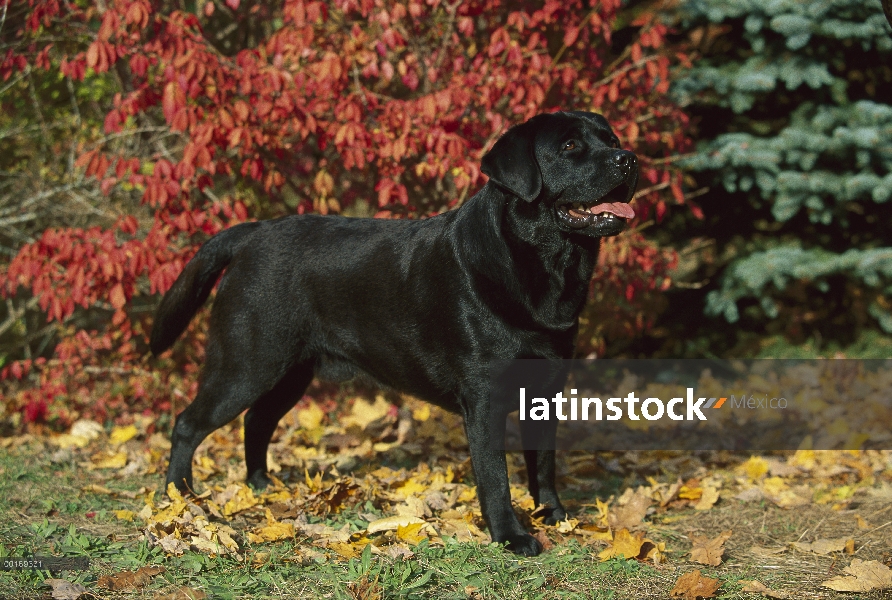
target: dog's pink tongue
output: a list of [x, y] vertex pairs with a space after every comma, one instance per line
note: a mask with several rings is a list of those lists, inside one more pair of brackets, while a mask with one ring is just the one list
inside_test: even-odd
[[611, 213], [621, 218], [630, 219], [634, 218], [635, 214], [633, 209], [628, 203], [614, 202], [599, 204], [591, 207], [590, 211], [592, 214]]

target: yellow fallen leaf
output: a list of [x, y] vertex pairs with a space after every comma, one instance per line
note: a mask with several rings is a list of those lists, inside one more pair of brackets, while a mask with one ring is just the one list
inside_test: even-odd
[[694, 500], [698, 500], [702, 497], [703, 492], [702, 488], [697, 487], [691, 488], [687, 486], [681, 486], [678, 492], [678, 497], [682, 499]]
[[69, 434], [61, 434], [49, 438], [49, 441], [63, 449], [70, 449], [75, 447], [80, 448], [86, 447], [90, 442], [92, 438], [85, 436], [80, 436]]
[[227, 517], [231, 516], [236, 513], [252, 507], [259, 504], [251, 488], [244, 484], [238, 484], [238, 490], [235, 496], [224, 504], [222, 510], [223, 514]]
[[115, 427], [110, 434], [109, 439], [110, 443], [117, 445], [124, 443], [135, 437], [138, 433], [137, 429], [133, 424], [123, 427]]
[[285, 523], [276, 520], [269, 508], [267, 508], [266, 513], [267, 525], [255, 528], [253, 531], [248, 533], [248, 538], [254, 543], [260, 543], [293, 538], [295, 533], [294, 526], [290, 523]]
[[457, 503], [462, 504], [470, 502], [476, 499], [477, 495], [476, 486], [471, 486], [465, 488], [461, 493], [458, 498]]
[[414, 410], [413, 411], [413, 419], [420, 422], [424, 422], [428, 420], [431, 414], [431, 410], [430, 405], [425, 404], [420, 407]]
[[844, 570], [848, 575], [838, 576], [822, 583], [822, 586], [838, 591], [847, 592], [865, 592], [880, 590], [892, 589], [892, 569], [875, 560], [867, 561], [855, 558]]
[[415, 523], [404, 526], [399, 526], [397, 530], [397, 538], [409, 544], [419, 544], [422, 540], [427, 539], [426, 535], [421, 534], [421, 528], [424, 527], [425, 523]]
[[577, 519], [572, 519], [568, 518], [557, 523], [557, 530], [559, 533], [566, 534], [574, 531], [579, 522]]
[[331, 543], [328, 547], [336, 552], [343, 557], [348, 559], [360, 557], [363, 550], [371, 541], [366, 539], [361, 541], [352, 543], [340, 542]]
[[627, 529], [623, 528], [617, 532], [610, 546], [598, 554], [599, 560], [604, 561], [614, 558], [623, 557], [630, 559], [635, 558], [641, 553], [641, 549], [645, 542], [650, 540], [644, 540], [643, 533], [631, 534]]
[[116, 518], [120, 520], [129, 522], [133, 520], [136, 515], [137, 514], [130, 510], [117, 510], [113, 512], [115, 512]]
[[428, 490], [429, 486], [426, 484], [419, 481], [417, 477], [412, 477], [402, 485], [393, 491], [398, 495], [404, 497], [415, 495]]
[[91, 469], [114, 469], [123, 468], [127, 463], [127, 454], [124, 452], [118, 452], [116, 453], [103, 453], [93, 458]]
[[710, 486], [704, 486], [701, 497], [695, 506], [694, 505], [695, 510], [710, 510], [719, 499], [719, 492], [717, 488]]
[[353, 425], [358, 425], [362, 430], [372, 423], [387, 416], [391, 409], [391, 404], [385, 400], [384, 396], [378, 395], [373, 404], [362, 398], [357, 398], [351, 410], [351, 414], [341, 420], [341, 424], [346, 427]]
[[749, 460], [742, 464], [739, 468], [749, 479], [756, 480], [764, 476], [769, 471], [769, 464], [763, 457], [751, 456]]
[[315, 402], [311, 402], [306, 408], [298, 409], [296, 417], [300, 427], [307, 430], [312, 430], [320, 427], [325, 415], [321, 408], [315, 403]]
[[395, 531], [400, 527], [404, 527], [411, 524], [421, 524], [425, 523], [424, 519], [415, 516], [407, 515], [396, 515], [375, 520], [369, 523], [367, 530], [369, 534], [377, 533], [383, 531]]

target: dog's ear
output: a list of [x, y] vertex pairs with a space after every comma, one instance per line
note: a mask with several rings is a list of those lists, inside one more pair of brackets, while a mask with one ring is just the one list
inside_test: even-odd
[[542, 178], [535, 152], [535, 135], [539, 125], [531, 120], [508, 130], [495, 144], [491, 150], [482, 158], [481, 171], [488, 176], [490, 180], [526, 201], [531, 202], [540, 194], [542, 186]]

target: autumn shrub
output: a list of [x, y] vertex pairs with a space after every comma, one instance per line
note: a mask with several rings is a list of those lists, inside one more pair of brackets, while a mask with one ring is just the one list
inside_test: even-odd
[[[22, 206], [44, 192], [42, 203], [71, 201], [71, 191], [102, 199], [100, 214], [73, 222], [50, 221], [46, 229], [0, 239], [15, 251], [0, 273], [7, 305], [1, 389], [9, 420], [63, 425], [82, 414], [105, 419], [136, 411], [165, 415], [182, 408], [194, 392], [204, 342], [200, 317], [182, 342], [159, 361], [145, 357], [153, 306], [200, 244], [225, 227], [242, 221], [311, 212], [382, 218], [425, 218], [458, 206], [483, 185], [479, 159], [508, 127], [541, 112], [562, 109], [594, 110], [607, 116], [625, 146], [639, 153], [642, 177], [636, 201], [637, 225], [659, 220], [669, 205], [685, 202], [674, 157], [687, 149], [686, 116], [666, 96], [671, 66], [684, 57], [665, 51], [666, 27], [643, 12], [631, 23], [616, 0], [527, 3], [470, 1], [366, 0], [257, 2], [232, 0], [198, 3], [194, 13], [165, 0], [110, 0], [94, 3], [33, 0], [10, 6], [0, 74], [8, 89], [0, 101], [18, 111], [0, 122], [7, 131], [69, 117], [63, 107], [68, 87], [75, 108], [85, 103], [81, 89], [102, 90], [91, 97], [83, 125], [42, 141], [53, 149], [44, 155], [72, 154], [43, 180], [25, 176], [0, 194], [0, 208]], [[675, 253], [656, 246], [639, 228], [605, 243], [580, 341], [579, 354], [604, 353], [606, 344], [636, 335], [657, 315]], [[3, 166], [10, 172], [23, 172], [36, 161], [29, 149], [35, 128], [10, 136], [18, 153]], [[39, 349], [32, 332], [34, 313], [44, 315], [52, 342]]]

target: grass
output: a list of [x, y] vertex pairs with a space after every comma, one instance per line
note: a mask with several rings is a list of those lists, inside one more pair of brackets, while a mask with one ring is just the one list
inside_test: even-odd
[[[215, 557], [190, 551], [176, 558], [141, 539], [140, 521], [126, 522], [117, 519], [115, 511], [123, 509], [139, 511], [143, 505], [141, 494], [160, 481], [161, 475], [111, 476], [81, 467], [76, 452], [71, 458], [43, 451], [39, 442], [32, 447], [0, 450], [0, 552], [5, 556], [61, 555], [90, 557], [90, 570], [51, 575], [82, 584], [99, 598], [155, 598], [182, 585], [201, 590], [210, 598], [326, 598], [364, 600], [384, 598], [627, 599], [666, 599], [679, 575], [696, 569], [723, 582], [717, 597], [729, 599], [757, 598], [740, 591], [743, 580], [758, 579], [774, 589], [799, 590], [798, 598], [855, 598], [879, 600], [882, 592], [846, 596], [819, 587], [820, 582], [839, 573], [849, 558], [788, 553], [768, 558], [751, 553], [752, 546], [775, 547], [804, 536], [832, 537], [853, 534], [853, 516], [820, 504], [787, 511], [763, 503], [747, 504], [727, 500], [706, 513], [687, 510], [653, 516], [646, 536], [667, 543], [667, 562], [660, 565], [617, 559], [601, 562], [596, 555], [600, 548], [583, 547], [575, 540], [565, 540], [537, 558], [520, 559], [492, 544], [460, 543], [445, 537], [443, 546], [431, 546], [426, 540], [413, 548], [414, 556], [408, 559], [372, 555], [368, 546], [360, 557], [346, 560], [326, 551], [307, 554], [301, 539], [251, 546], [242, 563], [228, 556]], [[52, 574], [41, 571], [0, 571], [0, 599], [51, 598], [43, 581]], [[734, 529], [722, 566], [714, 568], [688, 563], [689, 534], [714, 535], [725, 529]], [[149, 564], [167, 568], [142, 589], [110, 591], [97, 587], [99, 577]], [[868, 539], [860, 533], [857, 557], [880, 560], [892, 556], [892, 526]], [[860, 514], [872, 522], [892, 521], [892, 506], [881, 504], [859, 506]], [[330, 518], [332, 526], [364, 527], [365, 520], [349, 509]], [[565, 496], [580, 512], [585, 495], [571, 484]], [[118, 497], [82, 491], [92, 483], [122, 491]], [[609, 481], [609, 488], [619, 489], [619, 481]]]

